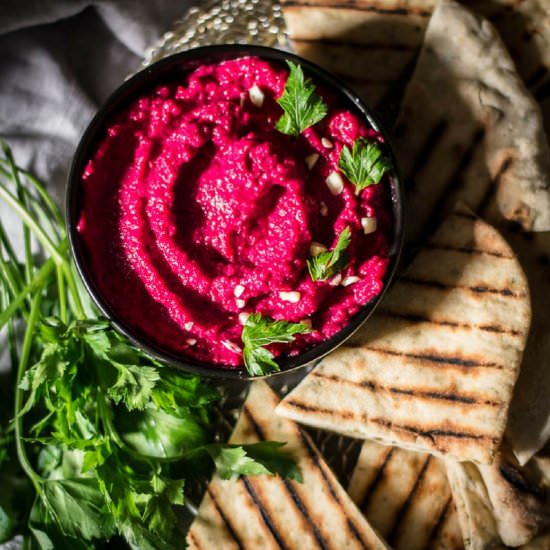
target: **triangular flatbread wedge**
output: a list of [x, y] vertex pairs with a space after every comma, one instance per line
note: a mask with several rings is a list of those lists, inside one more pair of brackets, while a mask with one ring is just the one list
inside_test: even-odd
[[394, 133], [394, 149], [403, 173], [410, 213], [408, 226], [409, 240], [422, 241], [433, 228], [434, 221], [444, 212], [449, 211], [457, 200], [462, 200], [489, 221], [497, 222], [504, 218], [518, 223], [526, 230], [544, 231], [550, 229], [550, 151], [544, 131], [540, 110], [516, 72], [513, 62], [492, 25], [451, 0], [442, 0], [431, 19], [426, 32], [425, 41], [413, 76], [408, 86]]
[[535, 484], [527, 477], [528, 467], [524, 473], [513, 455], [509, 452], [501, 452], [492, 464], [479, 466], [481, 477], [485, 485], [495, 518], [498, 532], [505, 545], [515, 547], [525, 544], [532, 540], [541, 527], [548, 525], [549, 513], [547, 509], [546, 495], [542, 487]]
[[359, 507], [369, 522], [388, 542], [396, 550], [462, 550], [464, 546], [455, 506], [446, 474], [444, 461], [432, 455], [379, 444], [373, 441], [365, 441], [362, 447], [348, 487], [349, 494]]
[[348, 344], [326, 358], [278, 405], [277, 413], [302, 423], [366, 439], [377, 439], [385, 443], [481, 463], [490, 463], [499, 447], [506, 424], [507, 414], [529, 328], [530, 308], [529, 292], [524, 273], [509, 246], [496, 230], [461, 208], [447, 219], [405, 272], [394, 284], [375, 314]]
[[248, 476], [236, 481], [225, 481], [216, 476], [211, 481], [187, 537], [190, 549], [243, 549], [247, 550], [296, 549], [304, 550], [323, 548], [334, 550], [371, 549], [389, 548], [370, 526], [338, 482], [313, 445], [309, 437], [301, 431], [295, 423], [275, 416], [274, 411], [280, 400], [265, 382], [258, 381], [253, 383], [230, 441], [234, 443], [250, 443], [262, 440], [286, 441], [290, 452], [296, 457], [303, 477], [303, 484], [273, 476]]

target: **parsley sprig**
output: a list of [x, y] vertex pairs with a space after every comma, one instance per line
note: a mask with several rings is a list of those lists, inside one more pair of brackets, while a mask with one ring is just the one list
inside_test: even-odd
[[313, 281], [323, 281], [332, 277], [347, 267], [349, 263], [349, 255], [347, 250], [351, 242], [351, 230], [347, 225], [339, 235], [336, 245], [332, 251], [327, 251], [311, 258], [307, 259], [307, 266], [311, 277]]
[[327, 107], [320, 96], [315, 93], [315, 87], [310, 78], [305, 78], [301, 67], [290, 61], [287, 61], [290, 71], [284, 89], [283, 93], [277, 102], [283, 109], [284, 113], [278, 121], [276, 125], [277, 130], [285, 134], [296, 136], [325, 117], [327, 113]]
[[[292, 457], [281, 450], [282, 442], [263, 442], [251, 445], [230, 445], [212, 442], [210, 419], [220, 395], [199, 377], [178, 373], [135, 348], [96, 313], [70, 262], [63, 217], [39, 181], [16, 166], [8, 148], [3, 146], [4, 156], [0, 155], [0, 198], [21, 217], [24, 259], [19, 259], [0, 219], [0, 330], [5, 329], [17, 391], [6, 395], [0, 387], [0, 482], [3, 488], [0, 497], [0, 543], [17, 534], [23, 534], [25, 548], [86, 550], [118, 534], [133, 547], [145, 550], [179, 548], [184, 537], [179, 533], [173, 506], [184, 504], [188, 482], [200, 475], [207, 479], [214, 467], [224, 479], [243, 475], [279, 473], [297, 480], [301, 476]], [[31, 256], [30, 234], [42, 245], [39, 253]]]
[[352, 151], [346, 145], [342, 148], [338, 164], [339, 167], [351, 183], [356, 186], [356, 191], [359, 192], [371, 185], [379, 183], [384, 175], [391, 167], [391, 161], [383, 155], [380, 145], [375, 141], [370, 141], [364, 138], [359, 138], [354, 141]]
[[244, 345], [243, 352], [244, 362], [248, 372], [254, 376], [260, 376], [281, 370], [275, 361], [273, 353], [264, 347], [273, 343], [287, 343], [292, 342], [297, 334], [304, 334], [311, 331], [304, 323], [294, 323], [282, 320], [274, 320], [267, 317], [263, 317], [258, 312], [249, 316], [243, 329], [242, 336], [242, 340]]

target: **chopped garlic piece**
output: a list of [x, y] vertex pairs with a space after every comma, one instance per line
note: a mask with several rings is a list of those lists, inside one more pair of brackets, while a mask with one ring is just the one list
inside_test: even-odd
[[301, 297], [301, 293], [297, 291], [280, 291], [279, 294], [281, 300], [287, 301], [291, 303], [296, 303], [300, 301]]
[[333, 278], [329, 280], [329, 284], [332, 286], [336, 286], [340, 285], [341, 281], [342, 281], [342, 277], [341, 273], [337, 273]]
[[249, 96], [251, 103], [257, 107], [262, 107], [264, 100], [264, 94], [260, 88], [256, 85], [253, 85], [249, 90]]
[[343, 278], [341, 282], [341, 285], [345, 287], [348, 286], [349, 286], [359, 281], [360, 279], [359, 277], [355, 276], [348, 276], [344, 278]]
[[333, 143], [328, 139], [324, 137], [321, 140], [322, 145], [326, 148], [329, 149], [333, 148]]
[[244, 312], [240, 312], [238, 318], [239, 322], [241, 325], [245, 325], [250, 315], [250, 313]]
[[321, 201], [320, 204], [320, 212], [321, 216], [326, 217], [328, 214], [328, 207], [324, 201]]
[[241, 309], [245, 307], [246, 305], [246, 301], [242, 299], [237, 299], [236, 302], [237, 307]]
[[220, 343], [230, 351], [239, 355], [242, 351], [240, 347], [234, 343], [228, 340], [224, 340]]
[[194, 324], [191, 320], [190, 322], [188, 322], [183, 325], [185, 330], [189, 331], [193, 329]]
[[329, 190], [334, 196], [341, 194], [345, 185], [341, 176], [338, 172], [334, 171], [329, 174], [329, 175], [326, 179], [326, 183]]
[[317, 162], [319, 158], [319, 154], [315, 153], [314, 153], [310, 155], [309, 155], [305, 158], [305, 162], [308, 169], [310, 170], [314, 167]]
[[245, 290], [245, 287], [239, 284], [237, 285], [236, 285], [233, 292], [235, 297], [238, 298], [242, 295]]
[[361, 224], [363, 228], [363, 230], [365, 234], [369, 234], [375, 232], [377, 229], [377, 218], [375, 217], [364, 217], [362, 218], [361, 219]]
[[189, 346], [193, 346], [196, 345], [197, 341], [195, 338], [188, 338], [187, 340], [186, 338], [186, 342]]

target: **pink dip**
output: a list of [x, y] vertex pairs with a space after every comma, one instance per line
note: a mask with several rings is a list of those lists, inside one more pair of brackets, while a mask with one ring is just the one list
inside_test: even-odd
[[[356, 195], [354, 186], [343, 176], [344, 192], [334, 197], [324, 180], [337, 166], [342, 145], [351, 147], [357, 136], [376, 137], [376, 133], [350, 111], [341, 108], [336, 97], [316, 88], [330, 108], [326, 118], [297, 137], [284, 135], [274, 128], [283, 111], [275, 101], [282, 93], [288, 69], [257, 58], [243, 58], [199, 67], [180, 82], [159, 86], [134, 102], [114, 119], [82, 174], [83, 202], [78, 228], [86, 247], [90, 270], [104, 299], [123, 322], [141, 333], [159, 348], [212, 363], [237, 367], [242, 365], [241, 339], [243, 312], [259, 312], [263, 315], [295, 322], [311, 320], [313, 333], [297, 336], [293, 343], [271, 348], [276, 354], [295, 354], [337, 333], [361, 307], [380, 292], [388, 260], [388, 243], [392, 222], [386, 179]], [[353, 284], [332, 286], [331, 281], [312, 281], [305, 264], [313, 241], [332, 249], [345, 226], [352, 229], [351, 262], [341, 277], [359, 277]], [[365, 236], [360, 220], [367, 216], [377, 216], [378, 230]], [[251, 102], [248, 91], [256, 84], [266, 96], [260, 108]], [[310, 171], [304, 159], [315, 152], [320, 157]], [[284, 292], [298, 292], [299, 300], [290, 302]]]

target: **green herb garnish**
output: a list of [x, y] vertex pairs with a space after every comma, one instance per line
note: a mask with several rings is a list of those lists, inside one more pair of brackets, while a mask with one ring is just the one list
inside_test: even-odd
[[369, 141], [364, 138], [359, 138], [354, 141], [352, 152], [346, 145], [342, 148], [338, 164], [339, 167], [351, 183], [355, 185], [358, 192], [371, 185], [379, 183], [384, 175], [391, 167], [391, 163], [390, 159], [384, 156], [378, 142], [374, 141]]
[[300, 474], [292, 457], [280, 449], [283, 443], [265, 442], [249, 445], [214, 443], [209, 423], [220, 394], [200, 378], [177, 372], [135, 348], [97, 314], [81, 284], [69, 257], [66, 231], [61, 214], [39, 181], [17, 167], [6, 145], [0, 158], [0, 198], [21, 218], [23, 242], [31, 233], [41, 246], [40, 252], [31, 256], [30, 247], [22, 247], [23, 259], [18, 258], [0, 219], [0, 330], [4, 329], [16, 387], [15, 392], [5, 393], [5, 387], [0, 387], [0, 479], [0, 543], [19, 533], [23, 536], [23, 548], [87, 550], [118, 534], [133, 547], [146, 550], [179, 548], [184, 537], [179, 533], [173, 506], [188, 502], [183, 492], [193, 479], [208, 478], [215, 467], [224, 479], [256, 474], [280, 474], [300, 481]]
[[242, 336], [242, 340], [244, 345], [243, 354], [244, 362], [248, 372], [254, 376], [260, 376], [281, 370], [275, 361], [273, 353], [264, 347], [273, 343], [288, 343], [294, 340], [296, 334], [304, 334], [311, 331], [305, 324], [299, 323], [294, 323], [282, 320], [274, 320], [270, 318], [263, 317], [258, 313], [249, 316], [243, 329]]
[[335, 248], [331, 251], [324, 252], [307, 260], [307, 264], [310, 275], [313, 281], [322, 281], [330, 278], [340, 271], [346, 268], [349, 263], [349, 256], [347, 249], [351, 242], [351, 230], [347, 225], [339, 236]]
[[327, 107], [320, 96], [314, 93], [315, 87], [310, 78], [305, 78], [301, 67], [288, 60], [287, 62], [290, 72], [285, 85], [283, 93], [277, 102], [283, 109], [284, 113], [276, 125], [277, 130], [285, 134], [297, 136], [306, 129], [315, 124], [325, 117], [327, 113]]

